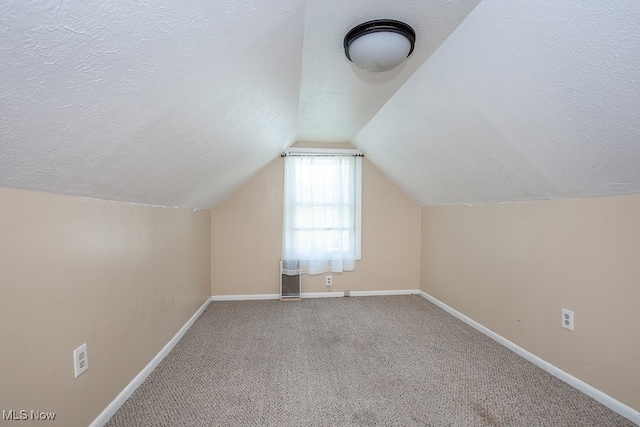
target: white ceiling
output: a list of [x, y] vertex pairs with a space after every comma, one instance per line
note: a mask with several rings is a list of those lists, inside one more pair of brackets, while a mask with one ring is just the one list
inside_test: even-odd
[[[586, 0], [544, 1], [484, 0], [475, 8], [479, 0], [356, 0], [348, 2], [332, 0], [212, 1], [48, 0], [33, 2], [6, 0], [0, 3], [0, 186], [20, 188], [164, 206], [211, 208], [234, 191], [238, 186], [295, 141], [351, 141], [420, 205], [489, 203], [516, 200], [640, 193], [640, 3], [635, 0], [590, 1]], [[417, 32], [416, 51], [399, 69], [371, 75], [352, 66], [344, 56], [341, 40], [349, 29], [365, 20], [390, 17], [408, 22]]]
[[640, 193], [640, 4], [637, 0], [537, 2], [502, 0], [484, 0], [467, 19], [405, 84], [355, 138], [354, 144], [364, 150], [373, 161], [421, 205], [492, 203], [517, 200], [569, 198]]
[[304, 4], [298, 0], [190, 1], [156, 0], [152, 1], [104, 0], [39, 1], [7, 0], [0, 2], [0, 136], [0, 185], [156, 205], [207, 208], [214, 205], [296, 139], [302, 46], [304, 33]]
[[[480, 1], [476, 0], [421, 1], [417, 0], [357, 0], [353, 1], [335, 0], [306, 1], [305, 34], [302, 55], [302, 70], [297, 139], [301, 141], [350, 142], [390, 98], [439, 46]], [[396, 69], [383, 73], [373, 73], [362, 70], [351, 64], [344, 54], [343, 44], [344, 36], [350, 29], [363, 22], [380, 18], [396, 19], [407, 23], [416, 31], [416, 46], [409, 59]]]

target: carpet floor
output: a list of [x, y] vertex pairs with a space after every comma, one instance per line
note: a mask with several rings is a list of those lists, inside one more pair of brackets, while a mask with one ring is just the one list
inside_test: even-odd
[[106, 426], [369, 426], [373, 425], [430, 426], [634, 426], [629, 421], [500, 345], [419, 296], [404, 296], [307, 299], [297, 302], [263, 301], [213, 302], [204, 312], [175, 347], [110, 420]]

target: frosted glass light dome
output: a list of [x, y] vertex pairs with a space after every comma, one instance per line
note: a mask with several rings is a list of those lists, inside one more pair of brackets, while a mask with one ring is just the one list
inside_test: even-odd
[[374, 72], [382, 72], [390, 70], [398, 66], [412, 53], [415, 42], [415, 33], [410, 26], [399, 21], [389, 20], [377, 20], [364, 23], [354, 28], [345, 36], [344, 43], [345, 53], [348, 59], [360, 68]]

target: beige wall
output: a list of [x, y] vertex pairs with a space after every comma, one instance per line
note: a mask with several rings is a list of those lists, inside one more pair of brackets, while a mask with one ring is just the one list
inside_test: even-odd
[[[278, 293], [278, 263], [281, 253], [283, 178], [283, 161], [278, 157], [212, 212], [145, 207], [121, 203], [5, 189], [0, 189], [0, 409], [57, 411], [57, 425], [87, 426], [148, 363], [210, 295], [267, 294]], [[640, 196], [505, 204], [471, 207], [418, 207], [365, 158], [363, 164], [363, 257], [354, 271], [334, 276], [332, 291], [421, 289], [524, 348], [635, 409], [640, 409], [640, 341], [638, 337], [640, 289]], [[85, 342], [89, 343], [90, 370], [74, 380], [72, 350]], [[560, 328], [560, 309], [564, 307], [575, 311], [576, 331], [570, 332]], [[303, 292], [325, 292], [324, 275], [305, 277]]]
[[[421, 289], [471, 318], [545, 360], [631, 407], [640, 411], [640, 307], [640, 195], [576, 200], [514, 203], [472, 207], [428, 207], [422, 209]], [[575, 332], [568, 331], [560, 327], [562, 307], [575, 312]]]
[[[0, 373], [0, 409], [53, 411], [57, 413], [55, 425], [88, 426], [163, 347], [210, 296], [210, 212], [146, 207], [114, 202], [5, 189], [0, 189]], [[72, 351], [84, 342], [88, 344], [89, 370], [75, 380]]]
[[283, 194], [282, 187], [284, 178], [282, 166], [282, 159], [278, 158], [270, 163], [211, 212], [211, 228], [212, 240], [211, 245], [212, 295], [262, 294], [279, 292], [278, 272], [281, 253]]
[[[279, 262], [282, 252], [283, 192], [284, 179], [283, 159], [277, 158], [244, 185], [229, 198], [212, 211], [212, 295], [269, 294], [279, 293]], [[332, 273], [333, 281], [332, 291], [355, 290], [384, 290], [417, 289], [419, 285], [420, 253], [420, 208], [364, 157], [363, 162], [362, 238], [362, 260], [357, 262], [355, 271], [338, 274]], [[303, 277], [303, 292], [327, 292], [323, 274]]]

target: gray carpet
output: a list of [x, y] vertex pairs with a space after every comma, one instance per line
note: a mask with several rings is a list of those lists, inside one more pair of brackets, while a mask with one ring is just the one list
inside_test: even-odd
[[309, 299], [298, 302], [263, 301], [213, 302], [171, 352], [106, 425], [113, 426], [359, 426], [368, 425], [433, 426], [632, 426], [632, 423], [481, 334], [419, 296], [406, 296]]

